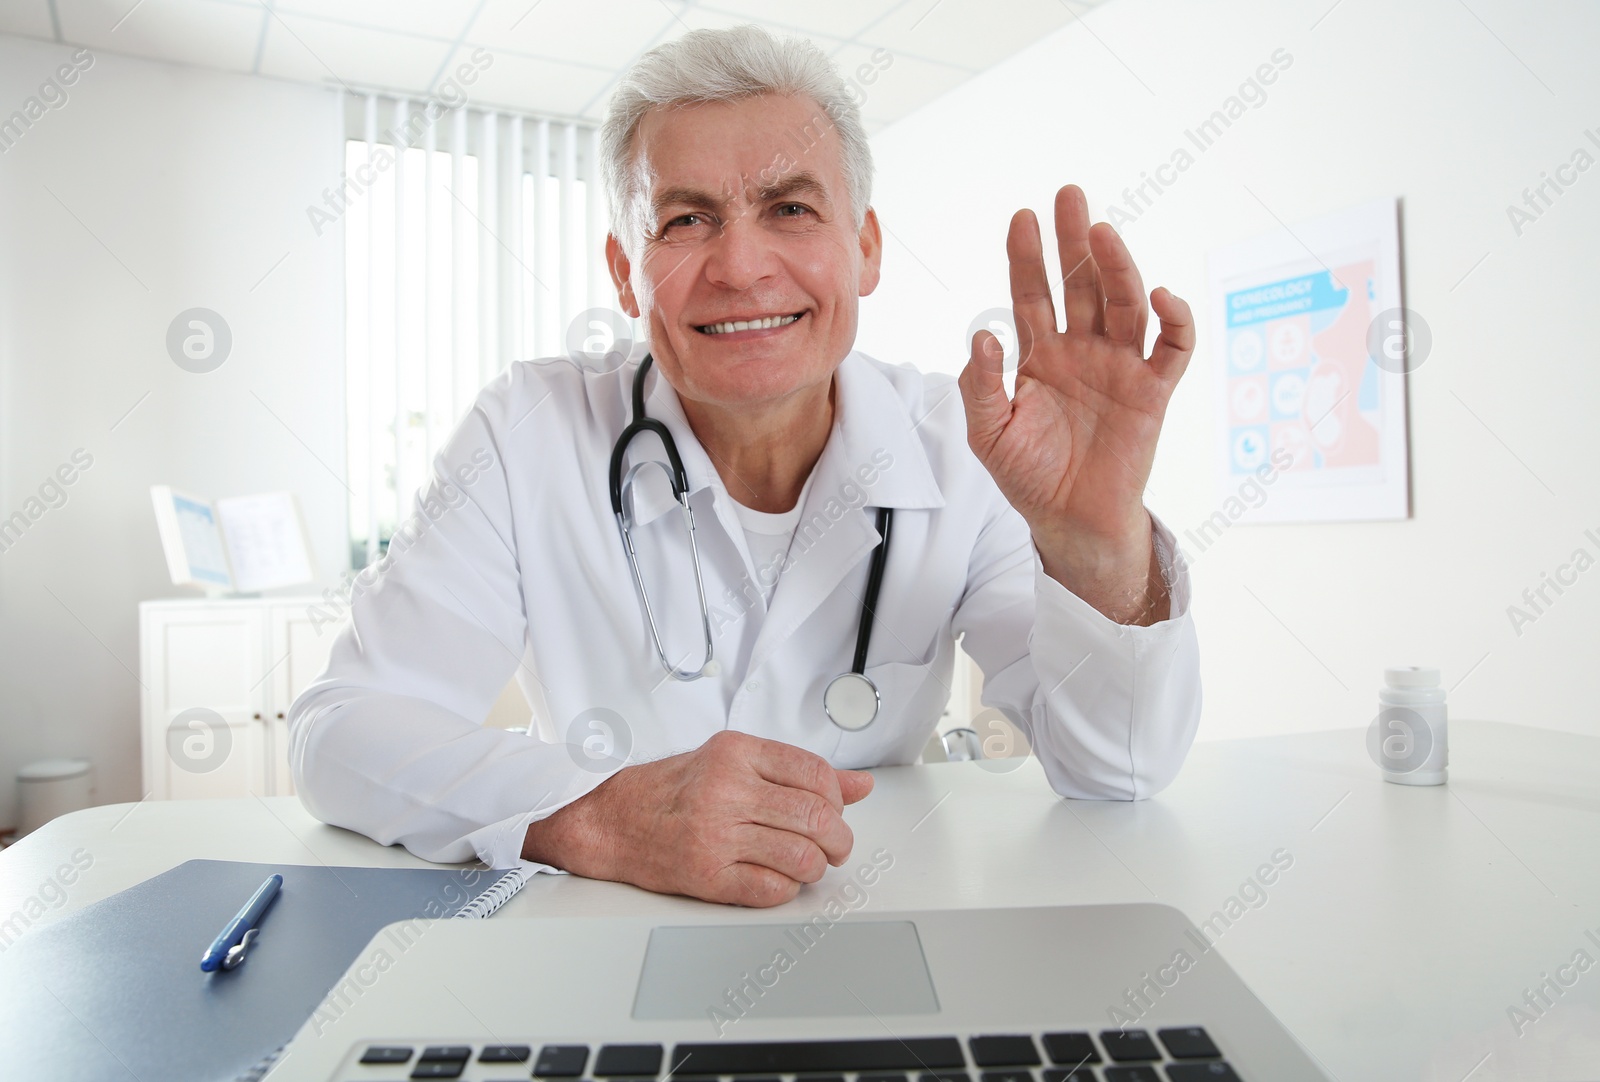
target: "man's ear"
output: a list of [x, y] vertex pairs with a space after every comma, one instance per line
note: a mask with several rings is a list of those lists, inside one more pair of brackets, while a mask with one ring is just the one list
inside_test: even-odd
[[639, 318], [640, 309], [631, 284], [631, 263], [614, 235], [608, 233], [605, 248], [605, 252], [609, 271], [618, 295], [620, 305], [625, 313], [632, 318]]
[[859, 296], [869, 296], [875, 289], [880, 279], [882, 250], [882, 232], [874, 209], [869, 206], [865, 214], [863, 223], [858, 238], [862, 255], [862, 265], [859, 286]]

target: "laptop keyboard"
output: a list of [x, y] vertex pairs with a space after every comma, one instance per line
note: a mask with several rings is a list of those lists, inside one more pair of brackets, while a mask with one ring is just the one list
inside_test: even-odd
[[1242, 1082], [1205, 1028], [1194, 1027], [1062, 1032], [972, 1036], [964, 1042], [955, 1037], [741, 1042], [722, 1041], [675, 1044], [603, 1044], [594, 1050], [587, 1044], [436, 1045], [376, 1044], [365, 1046], [357, 1063], [365, 1079], [446, 1079], [479, 1082], [543, 1079], [553, 1082], [641, 1082], [664, 1078], [670, 1082], [785, 1082], [786, 1075], [795, 1082]]

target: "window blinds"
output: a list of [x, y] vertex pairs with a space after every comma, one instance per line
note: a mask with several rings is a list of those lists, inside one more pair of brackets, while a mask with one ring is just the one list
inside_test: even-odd
[[570, 327], [591, 308], [619, 312], [603, 254], [608, 217], [599, 180], [597, 129], [573, 123], [376, 94], [351, 94], [346, 101], [346, 168], [327, 202], [345, 224], [348, 457], [353, 493], [350, 520], [354, 564], [361, 567], [379, 557], [397, 524], [412, 513], [418, 488], [427, 481], [435, 454], [482, 387], [513, 361], [567, 353]]

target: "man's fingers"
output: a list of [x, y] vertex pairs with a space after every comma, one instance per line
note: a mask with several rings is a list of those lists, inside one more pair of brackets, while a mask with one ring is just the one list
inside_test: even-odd
[[1063, 303], [1068, 331], [1080, 333], [1099, 333], [1103, 328], [1102, 317], [1105, 300], [1098, 269], [1090, 245], [1090, 220], [1086, 198], [1078, 185], [1066, 185], [1057, 192], [1054, 208], [1058, 246], [1063, 276]]
[[1095, 262], [1099, 268], [1105, 300], [1104, 329], [1106, 338], [1113, 343], [1134, 343], [1143, 356], [1144, 331], [1147, 324], [1148, 315], [1141, 277], [1128, 249], [1113, 227], [1100, 222], [1090, 233]]
[[821, 848], [829, 863], [837, 866], [848, 858], [854, 842], [853, 833], [844, 821], [840, 812], [821, 797], [810, 791], [782, 786], [762, 784], [758, 786], [747, 813], [750, 822], [806, 837]]
[[726, 866], [711, 882], [711, 890], [695, 895], [709, 901], [753, 907], [768, 907], [784, 903], [796, 897], [803, 884], [766, 866], [750, 863], [737, 863]]
[[1196, 343], [1196, 335], [1192, 313], [1188, 304], [1165, 287], [1159, 287], [1150, 294], [1150, 303], [1160, 322], [1160, 333], [1153, 348], [1149, 363], [1158, 376], [1170, 382], [1176, 382], [1186, 369]]
[[799, 883], [814, 883], [823, 877], [829, 865], [826, 853], [813, 841], [804, 835], [748, 822], [737, 828], [729, 835], [732, 845], [730, 856], [742, 864], [753, 864], [767, 868]]
[[1011, 404], [1006, 394], [1003, 381], [1003, 349], [998, 337], [986, 330], [979, 330], [974, 334], [967, 363], [958, 379], [958, 385], [966, 412], [969, 443], [981, 459], [1004, 427], [1010, 415]]
[[748, 760], [752, 769], [762, 778], [777, 785], [809, 791], [823, 798], [836, 810], [842, 809], [843, 803], [836, 772], [825, 759], [809, 751], [778, 741], [762, 738], [751, 738], [752, 742]]
[[875, 781], [874, 776], [864, 770], [837, 770], [844, 805], [849, 805], [861, 800], [872, 791]]
[[980, 329], [975, 332], [969, 345], [969, 360], [963, 371], [968, 383], [963, 389], [972, 391], [972, 396], [983, 402], [991, 401], [996, 395], [1004, 396], [1004, 353], [1003, 344], [997, 336], [987, 329]]
[[1018, 210], [1011, 220], [1007, 241], [1012, 300], [1019, 354], [1019, 365], [1025, 364], [1031, 355], [1035, 337], [1055, 333], [1056, 318], [1044, 261], [1038, 222], [1031, 209]]

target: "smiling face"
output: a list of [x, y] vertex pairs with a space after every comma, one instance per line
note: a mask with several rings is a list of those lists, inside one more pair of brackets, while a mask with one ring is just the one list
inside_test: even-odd
[[808, 390], [826, 392], [833, 372], [854, 345], [859, 299], [877, 287], [882, 237], [870, 208], [859, 231], [854, 227], [838, 137], [822, 110], [805, 97], [765, 95], [729, 103], [717, 102], [654, 110], [643, 118], [635, 137], [636, 154], [647, 179], [642, 195], [644, 227], [641, 250], [623, 254], [615, 238], [607, 238], [607, 257], [625, 311], [646, 320], [655, 363], [681, 397], [732, 409], [779, 402]]

